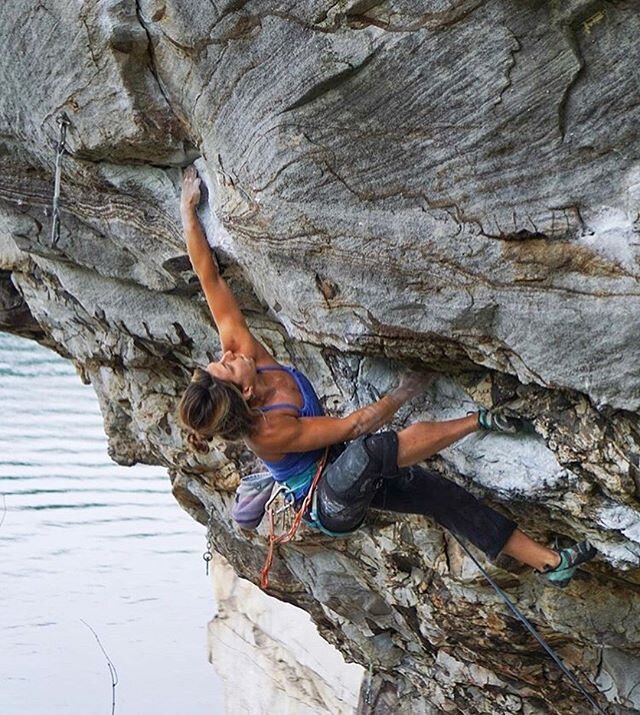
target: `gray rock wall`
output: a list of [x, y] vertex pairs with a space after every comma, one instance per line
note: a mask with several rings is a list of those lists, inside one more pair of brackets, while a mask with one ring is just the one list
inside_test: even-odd
[[[507, 405], [533, 420], [536, 434], [515, 438], [471, 437], [441, 455], [432, 466], [482, 495], [540, 539], [589, 537], [602, 554], [566, 591], [551, 591], [507, 562], [491, 567], [497, 579], [590, 687], [620, 713], [640, 711], [640, 576], [640, 362], [639, 281], [640, 182], [639, 105], [640, 20], [634, 2], [464, 0], [421, 2], [159, 1], [26, 2], [0, 7], [0, 328], [38, 339], [73, 360], [100, 397], [112, 457], [121, 463], [146, 462], [168, 466], [178, 502], [201, 521], [213, 510], [216, 546], [243, 576], [255, 581], [265, 553], [265, 536], [240, 534], [229, 522], [230, 501], [239, 476], [255, 467], [253, 458], [237, 445], [221, 445], [204, 459], [186, 451], [174, 410], [191, 369], [217, 354], [217, 337], [185, 254], [178, 213], [180, 168], [197, 158], [210, 192], [202, 216], [225, 273], [257, 334], [284, 361], [293, 361], [307, 371], [331, 410], [351, 409], [392, 385], [403, 365], [435, 370], [439, 376], [425, 396], [399, 415], [398, 425], [415, 418], [447, 419], [479, 406]], [[272, 577], [272, 594], [308, 609], [324, 636], [374, 673], [372, 702], [360, 704], [362, 712], [584, 713], [588, 707], [495, 598], [451, 539], [427, 520], [377, 513], [356, 536], [343, 542], [306, 534], [281, 554]], [[51, 197], [58, 115], [64, 110], [71, 122], [63, 165], [61, 240], [51, 246]]]
[[224, 683], [225, 711], [233, 715], [270, 715], [275, 712], [292, 715], [352, 715], [356, 711], [363, 672], [357, 664], [346, 664], [338, 651], [317, 635], [316, 629], [306, 613], [289, 604], [274, 600], [248, 581], [238, 578], [230, 564], [217, 553], [210, 564], [216, 610], [207, 630], [207, 647], [209, 660]]

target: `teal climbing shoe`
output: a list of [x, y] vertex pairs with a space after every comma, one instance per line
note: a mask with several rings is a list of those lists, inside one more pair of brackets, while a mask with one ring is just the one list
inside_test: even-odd
[[561, 561], [557, 566], [544, 572], [543, 575], [545, 579], [555, 586], [562, 588], [566, 587], [575, 574], [578, 566], [591, 560], [596, 556], [597, 552], [593, 546], [587, 541], [582, 541], [568, 548], [562, 549], [557, 552], [560, 556]]
[[501, 433], [514, 434], [523, 431], [524, 424], [522, 419], [505, 414], [501, 414], [482, 408], [478, 412], [478, 425], [485, 430]]

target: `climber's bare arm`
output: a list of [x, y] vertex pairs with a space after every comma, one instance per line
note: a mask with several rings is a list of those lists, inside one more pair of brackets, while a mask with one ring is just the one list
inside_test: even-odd
[[403, 377], [399, 386], [379, 400], [344, 417], [305, 417], [301, 418], [283, 413], [272, 413], [263, 428], [251, 440], [250, 447], [254, 448], [263, 459], [271, 460], [289, 452], [305, 452], [355, 439], [359, 436], [375, 431], [388, 422], [402, 405], [424, 390], [429, 378], [415, 373], [407, 373]]
[[181, 212], [187, 250], [193, 268], [197, 275], [219, 334], [223, 352], [230, 351], [252, 357], [259, 363], [274, 362], [273, 358], [255, 337], [251, 334], [233, 293], [219, 272], [217, 263], [208, 243], [196, 212], [196, 208], [200, 199], [200, 180], [194, 167], [190, 166], [185, 170], [182, 189]]

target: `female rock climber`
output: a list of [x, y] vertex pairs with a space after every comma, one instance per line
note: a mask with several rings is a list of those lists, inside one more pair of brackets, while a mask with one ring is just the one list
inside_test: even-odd
[[403, 513], [424, 514], [469, 541], [493, 560], [502, 552], [539, 571], [551, 582], [564, 587], [572, 578], [578, 565], [594, 558], [596, 551], [586, 541], [558, 551], [542, 546], [517, 528], [515, 523], [486, 505], [456, 484], [416, 464], [477, 430], [516, 432], [517, 422], [485, 410], [457, 419], [440, 422], [418, 422], [400, 431], [375, 432], [425, 386], [415, 374], [404, 375], [398, 387], [374, 403], [342, 417], [326, 416], [309, 380], [297, 369], [279, 364], [250, 331], [230, 289], [221, 276], [195, 211], [200, 199], [200, 180], [193, 166], [184, 171], [181, 210], [187, 250], [220, 335], [222, 358], [196, 370], [180, 402], [180, 419], [190, 431], [188, 440], [195, 449], [207, 452], [207, 441], [216, 436], [229, 440], [241, 440], [264, 462], [276, 482], [285, 483], [299, 505], [310, 486], [326, 447], [331, 447], [329, 459], [318, 483], [316, 498], [317, 519], [322, 529], [334, 533], [347, 533], [359, 528], [369, 507]]

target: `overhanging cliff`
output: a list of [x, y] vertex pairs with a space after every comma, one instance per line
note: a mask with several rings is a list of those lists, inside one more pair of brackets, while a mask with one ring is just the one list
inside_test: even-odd
[[[520, 437], [470, 437], [435, 460], [433, 466], [482, 495], [542, 540], [554, 534], [590, 539], [602, 554], [566, 591], [553, 591], [505, 562], [491, 572], [585, 681], [595, 683], [620, 713], [640, 711], [640, 320], [640, 93], [638, 82], [640, 17], [633, 2], [454, 0], [450, 2], [191, 2], [152, 0], [70, 3], [29, 1], [0, 8], [2, 98], [0, 102], [0, 328], [40, 340], [73, 360], [99, 395], [113, 458], [122, 463], [147, 462], [169, 467], [177, 500], [202, 523], [211, 509], [216, 547], [243, 576], [255, 581], [265, 555], [264, 535], [240, 534], [229, 518], [233, 489], [254, 460], [236, 444], [199, 459], [185, 449], [174, 411], [191, 369], [217, 354], [218, 340], [185, 254], [178, 213], [179, 169], [196, 159], [210, 190], [203, 218], [219, 259], [257, 335], [283, 360], [297, 363], [310, 375], [330, 410], [352, 409], [391, 385], [404, 364], [438, 372], [430, 391], [398, 419], [457, 417], [477, 405], [507, 405], [532, 419], [537, 434]], [[283, 551], [272, 576], [272, 594], [309, 610], [323, 634], [350, 658], [373, 668], [379, 705], [397, 713], [584, 713], [588, 708], [490, 591], [449, 536], [426, 520], [376, 513], [358, 535], [342, 542], [307, 534]], [[51, 246], [51, 197], [58, 115], [64, 110], [71, 121], [62, 171], [60, 241]]]

